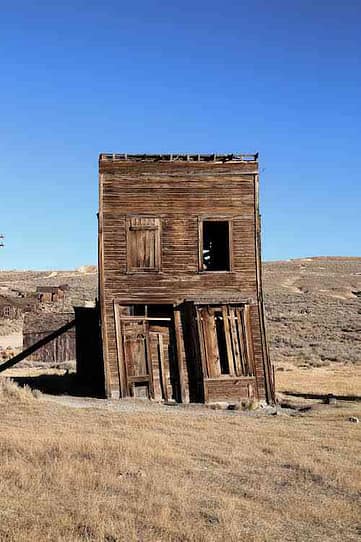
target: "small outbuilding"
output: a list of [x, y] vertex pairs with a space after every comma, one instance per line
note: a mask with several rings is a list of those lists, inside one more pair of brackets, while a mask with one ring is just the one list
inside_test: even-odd
[[22, 317], [23, 314], [29, 312], [36, 310], [37, 304], [36, 298], [32, 297], [23, 297], [19, 295], [10, 294], [6, 295], [0, 294], [0, 318], [12, 320], [16, 320]]
[[65, 292], [69, 289], [69, 285], [61, 285], [59, 286], [38, 286], [36, 290], [37, 295], [39, 302], [44, 303], [52, 303], [64, 300]]

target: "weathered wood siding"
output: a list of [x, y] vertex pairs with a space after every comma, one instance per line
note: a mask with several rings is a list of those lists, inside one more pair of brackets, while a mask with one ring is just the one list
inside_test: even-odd
[[[139, 302], [180, 303], [185, 300], [203, 296], [222, 301], [235, 294], [250, 303], [256, 381], [259, 398], [265, 399], [265, 351], [261, 335], [259, 295], [259, 259], [257, 241], [258, 217], [256, 185], [259, 164], [255, 161], [220, 163], [141, 162], [100, 160], [99, 247], [100, 295], [107, 395], [116, 396], [121, 394], [114, 312], [114, 302]], [[155, 217], [160, 219], [160, 255], [159, 272], [145, 273], [127, 271], [127, 222], [131, 216]], [[199, 270], [199, 220], [208, 217], [217, 217], [231, 220], [232, 261], [230, 272], [205, 272]], [[216, 385], [209, 384], [209, 390], [214, 389], [214, 397], [218, 397], [222, 382]], [[244, 382], [244, 395], [250, 394], [248, 382]]]
[[[62, 313], [30, 313], [25, 316], [23, 331], [23, 349], [25, 350], [36, 343], [50, 335], [65, 324], [69, 322], [74, 318], [74, 314]], [[26, 359], [47, 363], [59, 363], [76, 359], [76, 351], [75, 330], [71, 329], [40, 348], [33, 354]]]

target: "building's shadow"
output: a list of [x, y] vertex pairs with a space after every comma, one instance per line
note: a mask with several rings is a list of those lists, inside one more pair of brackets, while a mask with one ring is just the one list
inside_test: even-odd
[[332, 398], [341, 401], [352, 401], [361, 402], [361, 396], [351, 395], [345, 395], [323, 394], [307, 393], [303, 392], [287, 391], [282, 391], [282, 394], [287, 396], [300, 397], [306, 399], [310, 399], [321, 400], [327, 402]]
[[15, 376], [11, 378], [21, 387], [28, 386], [32, 389], [38, 390], [45, 394], [56, 395], [67, 395], [81, 397], [91, 397], [104, 398], [104, 391], [101, 386], [95, 387], [80, 381], [76, 373], [66, 373], [62, 375], [54, 374], [44, 374], [36, 376]]

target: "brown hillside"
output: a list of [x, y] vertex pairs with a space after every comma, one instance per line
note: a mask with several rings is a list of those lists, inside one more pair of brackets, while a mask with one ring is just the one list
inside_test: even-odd
[[325, 365], [332, 362], [349, 363], [361, 363], [361, 258], [333, 258], [309, 258], [280, 262], [269, 262], [264, 265], [264, 285], [268, 327], [272, 358], [277, 365], [289, 362], [299, 365]]
[[[316, 257], [285, 261], [264, 263], [263, 272], [265, 299], [267, 314], [268, 333], [272, 359], [277, 366], [285, 366], [289, 363], [298, 365], [317, 366], [333, 363], [361, 363], [361, 258], [333, 257]], [[56, 311], [71, 310], [72, 305], [95, 300], [97, 288], [97, 275], [94, 266], [84, 266], [75, 271], [42, 272], [28, 271], [0, 271], [0, 287], [3, 293], [6, 288], [15, 288], [30, 293], [41, 285], [57, 285], [67, 283], [70, 287], [65, 304], [61, 303], [51, 306], [43, 306], [42, 310]], [[12, 322], [0, 319], [0, 334], [4, 335], [21, 329], [22, 321]]]

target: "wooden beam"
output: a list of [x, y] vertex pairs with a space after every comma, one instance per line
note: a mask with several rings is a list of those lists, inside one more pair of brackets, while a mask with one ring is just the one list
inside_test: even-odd
[[28, 348], [19, 354], [4, 363], [0, 367], [0, 373], [7, 369], [22, 361], [30, 355], [37, 351], [38, 349], [47, 344], [72, 328], [76, 323], [75, 318], [69, 322], [61, 327], [42, 339], [38, 341]]
[[183, 354], [182, 345], [182, 335], [181, 331], [182, 327], [181, 318], [181, 314], [179, 310], [174, 310], [174, 323], [176, 342], [177, 359], [178, 367], [179, 380], [181, 400], [182, 404], [186, 402], [186, 394], [184, 374]]
[[[167, 380], [165, 371], [164, 352], [163, 338], [161, 333], [157, 333], [158, 345], [159, 362], [160, 366], [160, 379], [161, 385], [163, 389], [164, 400], [168, 402], [168, 397]], [[153, 383], [153, 388], [154, 386], [154, 381]]]
[[228, 314], [227, 305], [222, 305], [222, 314], [223, 322], [227, 353], [229, 370], [230, 374], [234, 376], [236, 373], [235, 359], [234, 359], [231, 341], [231, 333], [229, 323], [229, 318]]
[[117, 303], [115, 303], [113, 308], [114, 312], [115, 328], [116, 341], [118, 374], [119, 380], [119, 398], [124, 397], [129, 395], [129, 387], [127, 371], [126, 365], [124, 357], [123, 344], [123, 340], [119, 306]]

